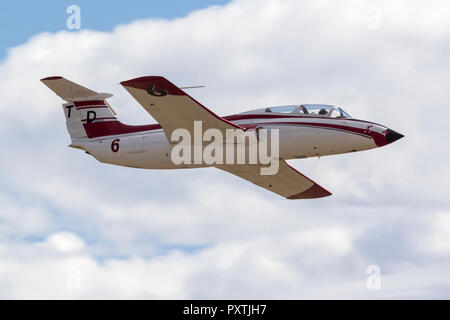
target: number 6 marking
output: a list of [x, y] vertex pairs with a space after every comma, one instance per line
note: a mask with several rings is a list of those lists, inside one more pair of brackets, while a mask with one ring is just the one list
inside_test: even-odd
[[111, 146], [111, 150], [114, 152], [118, 152], [119, 150], [119, 143], [120, 139], [116, 139], [112, 141]]

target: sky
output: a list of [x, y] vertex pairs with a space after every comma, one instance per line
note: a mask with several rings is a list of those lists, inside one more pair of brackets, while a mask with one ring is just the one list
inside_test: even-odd
[[[202, 1], [162, 3], [142, 1], [133, 6], [78, 2], [81, 12], [81, 30], [66, 30], [68, 2], [29, 4], [20, 1], [1, 6], [0, 117], [0, 262], [0, 298], [151, 299], [419, 299], [450, 299], [450, 170], [448, 166], [448, 100], [450, 33], [450, 4], [446, 1], [315, 1], [235, 0], [228, 2]], [[155, 122], [117, 82], [144, 75], [162, 75], [179, 86], [206, 85], [190, 94], [219, 115], [228, 115], [263, 106], [308, 103], [340, 104], [353, 117], [381, 123], [405, 135], [400, 141], [378, 149], [337, 156], [290, 161], [291, 165], [333, 193], [330, 198], [290, 201], [214, 168], [190, 170], [141, 170], [103, 164], [79, 150], [66, 147], [70, 142], [61, 108], [62, 101], [39, 82], [41, 78], [57, 74], [97, 91], [114, 93], [109, 101], [122, 121], [131, 125]], [[380, 286], [370, 286], [375, 275]]]
[[82, 8], [82, 28], [100, 31], [109, 31], [119, 24], [129, 23], [137, 19], [160, 18], [170, 19], [182, 17], [194, 10], [203, 8], [213, 5], [220, 5], [229, 2], [228, 0], [194, 0], [188, 1], [178, 0], [156, 1], [137, 0], [114, 2], [82, 0], [78, 1], [62, 0], [45, 0], [37, 2], [19, 0], [17, 1], [3, 1], [0, 5], [0, 51], [0, 58], [4, 58], [8, 48], [22, 44], [34, 35], [43, 32], [55, 32], [66, 29], [66, 20], [69, 15], [65, 12], [70, 5], [76, 5]]

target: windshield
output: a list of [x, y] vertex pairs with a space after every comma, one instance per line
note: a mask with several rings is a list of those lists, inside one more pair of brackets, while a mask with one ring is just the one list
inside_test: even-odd
[[352, 117], [341, 108], [340, 107], [338, 108], [341, 113], [342, 116], [345, 117], [350, 118]]
[[289, 105], [285, 106], [269, 107], [265, 109], [265, 112], [269, 112], [286, 113], [291, 113], [295, 111], [297, 107], [296, 105]]

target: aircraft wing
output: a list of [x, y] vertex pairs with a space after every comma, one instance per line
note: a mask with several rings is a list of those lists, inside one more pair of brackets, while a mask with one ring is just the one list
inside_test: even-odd
[[121, 84], [144, 108], [161, 126], [170, 143], [173, 130], [180, 128], [187, 129], [193, 137], [194, 121], [202, 121], [202, 130], [204, 131], [210, 128], [220, 129], [224, 137], [226, 137], [225, 129], [244, 129], [220, 117], [199, 103], [179, 88], [163, 77], [159, 76], [147, 76], [133, 79], [121, 82]]
[[261, 166], [257, 164], [226, 165], [216, 165], [217, 168], [233, 174], [241, 178], [249, 181], [261, 187], [278, 194], [288, 199], [309, 199], [325, 197], [331, 195], [331, 193], [293, 168], [285, 160], [280, 160], [278, 173], [274, 175], [261, 175], [260, 170]]

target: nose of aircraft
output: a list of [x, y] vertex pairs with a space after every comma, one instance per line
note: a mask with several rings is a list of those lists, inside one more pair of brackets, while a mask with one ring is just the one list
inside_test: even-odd
[[398, 140], [405, 136], [393, 130], [387, 128], [385, 138], [386, 139], [386, 143], [389, 144]]

